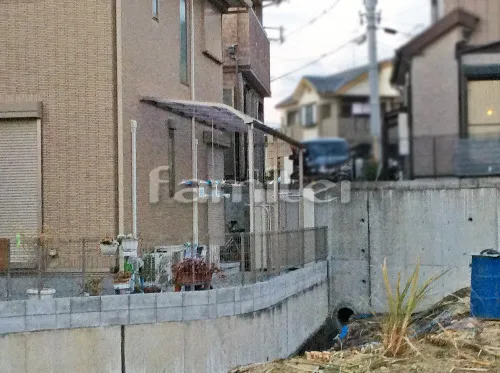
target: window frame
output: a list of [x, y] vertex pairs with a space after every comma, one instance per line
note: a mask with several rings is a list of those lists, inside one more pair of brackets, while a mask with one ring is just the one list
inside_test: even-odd
[[[203, 3], [203, 54], [219, 64], [223, 64], [223, 40], [222, 19], [222, 15], [216, 6], [215, 6], [208, 0], [204, 0]], [[210, 16], [216, 16], [217, 18], [219, 29], [216, 31], [219, 33], [220, 41], [220, 46], [218, 46], [216, 51], [210, 47], [210, 42], [214, 36], [209, 33], [207, 29]]]
[[315, 113], [317, 106], [315, 103], [310, 103], [312, 104], [307, 104], [303, 106], [302, 105], [301, 125], [304, 127], [313, 127], [317, 124], [316, 113]]
[[152, 16], [153, 20], [158, 21], [159, 21], [159, 0], [152, 0]]
[[[190, 82], [189, 75], [189, 70], [190, 66], [189, 61], [189, 34], [190, 22], [188, 14], [189, 14], [189, 2], [186, 0], [179, 0], [179, 24], [180, 34], [179, 57], [179, 74], [180, 82], [185, 85], [189, 86]], [[184, 13], [184, 21], [182, 16]], [[185, 34], [184, 39], [183, 38], [183, 33]]]

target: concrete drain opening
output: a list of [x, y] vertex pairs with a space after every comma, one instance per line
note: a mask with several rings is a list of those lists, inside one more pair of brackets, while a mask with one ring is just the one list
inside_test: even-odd
[[305, 342], [297, 352], [296, 355], [304, 355], [306, 351], [323, 351], [331, 349], [335, 343], [335, 337], [340, 334], [342, 334], [343, 329], [342, 328], [347, 325], [349, 320], [355, 313], [351, 308], [344, 307], [333, 313], [331, 317], [328, 317], [323, 326]]
[[343, 326], [347, 324], [350, 318], [350, 317], [354, 315], [354, 311], [351, 309], [347, 307], [346, 307], [339, 309], [337, 313], [337, 319], [339, 323], [339, 324]]

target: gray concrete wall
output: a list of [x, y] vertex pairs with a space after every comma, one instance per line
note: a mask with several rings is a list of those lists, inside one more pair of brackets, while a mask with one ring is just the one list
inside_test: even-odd
[[328, 299], [327, 262], [319, 262], [261, 283], [246, 286], [207, 291], [92, 297], [0, 302], [0, 372], [19, 373], [65, 373], [69, 372], [88, 373], [122, 373], [122, 357], [127, 372], [156, 373], [160, 372], [225, 373], [235, 366], [286, 357], [295, 352], [325, 321], [329, 312]]
[[419, 258], [421, 265], [420, 273], [422, 280], [446, 270], [451, 271], [435, 283], [422, 308], [456, 290], [470, 285], [470, 257], [465, 254], [489, 248], [498, 248], [499, 240], [498, 212], [500, 199], [498, 187], [500, 180], [496, 179], [462, 180], [420, 181], [389, 183], [352, 183], [351, 202], [344, 204], [337, 201], [316, 205], [316, 226], [328, 226], [328, 238], [331, 266], [331, 296], [334, 308], [348, 306], [360, 312], [371, 311], [380, 312], [386, 310], [386, 299], [382, 273], [383, 262], [386, 258], [391, 278], [394, 282], [400, 270], [404, 281], [412, 272]]

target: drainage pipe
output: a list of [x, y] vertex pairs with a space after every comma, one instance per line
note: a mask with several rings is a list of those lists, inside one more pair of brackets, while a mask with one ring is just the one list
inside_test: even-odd
[[131, 129], [132, 151], [132, 222], [133, 234], [134, 238], [137, 238], [137, 162], [136, 158], [137, 148], [136, 140], [137, 124], [137, 120], [131, 120]]

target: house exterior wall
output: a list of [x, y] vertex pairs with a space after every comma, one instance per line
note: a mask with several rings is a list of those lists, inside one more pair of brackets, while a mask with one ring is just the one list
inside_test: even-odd
[[444, 10], [446, 14], [459, 7], [470, 12], [480, 18], [480, 21], [471, 37], [470, 42], [472, 44], [483, 44], [495, 41], [500, 39], [500, 24], [497, 19], [500, 19], [500, 3], [496, 0], [444, 0]]
[[[400, 96], [399, 92], [391, 86], [390, 79], [392, 72], [393, 68], [392, 64], [380, 69], [379, 74], [379, 92], [381, 97], [393, 97], [395, 98]], [[347, 91], [342, 94], [345, 96], [370, 96], [370, 84], [368, 79], [361, 82]]]
[[222, 40], [225, 72], [235, 72], [236, 61], [227, 54], [227, 48], [233, 45], [237, 45], [236, 55], [238, 59], [239, 69], [255, 87], [263, 97], [269, 97], [271, 89], [270, 86], [270, 43], [266, 33], [262, 25], [254, 11], [250, 9], [246, 12], [223, 15], [223, 35]]
[[[137, 177], [138, 231], [139, 235], [146, 243], [168, 245], [177, 245], [193, 241], [192, 206], [190, 192], [184, 195], [180, 192], [186, 188], [178, 184], [183, 180], [192, 179], [191, 168], [191, 119], [175, 115], [145, 103], [141, 103], [137, 118], [138, 123], [137, 136]], [[206, 180], [212, 176], [212, 149], [214, 153], [214, 176], [220, 179], [223, 172], [222, 149], [203, 142], [203, 132], [212, 130], [208, 126], [197, 124], [198, 152], [198, 175], [200, 180]], [[154, 181], [150, 179], [150, 172], [159, 168], [169, 165], [169, 125], [174, 128], [175, 146], [175, 190], [178, 195], [174, 198], [169, 195], [169, 183], [162, 184], [159, 189], [159, 197], [157, 202], [150, 201], [150, 186]], [[211, 229], [209, 233], [209, 201], [203, 200], [198, 204], [199, 216], [199, 230], [200, 244], [208, 245], [210, 233], [220, 240], [221, 232], [216, 228], [222, 226], [223, 216], [223, 200], [211, 206], [210, 211]], [[169, 170], [160, 173], [160, 180], [169, 180]], [[126, 222], [130, 221], [132, 215], [126, 215]], [[184, 202], [179, 198], [185, 198]]]
[[413, 58], [411, 71], [412, 77], [412, 87], [413, 139], [412, 145], [413, 159], [413, 177], [430, 177], [438, 170], [442, 175], [453, 175], [453, 150], [457, 142], [459, 131], [459, 90], [458, 63], [454, 56], [456, 43], [462, 39], [462, 29], [457, 27], [431, 45], [420, 55]]
[[0, 54], [0, 102], [28, 102], [39, 101], [43, 102], [42, 133], [43, 161], [42, 185], [43, 191], [43, 225], [55, 235], [68, 238], [95, 237], [116, 232], [117, 221], [116, 216], [117, 202], [116, 187], [116, 136], [115, 115], [116, 111], [115, 90], [114, 0], [53, 0], [49, 1], [0, 1], [0, 43], [4, 52]]
[[[134, 119], [138, 121], [137, 141], [138, 195], [138, 234], [143, 237], [162, 237], [164, 244], [181, 244], [187, 241], [192, 241], [192, 203], [179, 204], [169, 199], [154, 206], [149, 204], [148, 191], [149, 172], [155, 167], [168, 164], [168, 154], [167, 149], [168, 137], [167, 120], [172, 119], [176, 124], [176, 182], [192, 178], [191, 133], [191, 119], [182, 118], [162, 110], [152, 108], [140, 101], [141, 97], [152, 96], [167, 99], [191, 100], [190, 81], [188, 85], [181, 83], [180, 74], [180, 33], [179, 0], [160, 0], [158, 22], [152, 18], [150, 2], [139, 0], [127, 0], [122, 3], [123, 102], [124, 184], [124, 226], [126, 232], [132, 232], [131, 178], [131, 141], [130, 120]], [[223, 84], [222, 64], [205, 54], [204, 1], [194, 1], [194, 23], [190, 21], [191, 9], [187, 11], [188, 27], [188, 74], [190, 79], [190, 25], [194, 24], [195, 52], [195, 98], [199, 101], [222, 102]], [[203, 129], [211, 128], [197, 124], [198, 150], [198, 179], [207, 179], [207, 145], [202, 142]], [[208, 215], [207, 204], [199, 204], [199, 232], [200, 242], [205, 244], [208, 231]]]
[[[338, 118], [340, 110], [338, 100], [333, 99], [329, 101], [330, 105], [330, 111], [331, 115], [327, 118], [324, 118], [320, 124], [320, 131], [321, 137], [337, 137], [339, 132], [339, 127]], [[329, 102], [323, 102], [324, 104]]]
[[431, 45], [419, 56], [415, 56], [412, 61], [412, 94], [413, 130], [413, 136], [457, 135], [459, 128], [458, 83], [458, 64], [454, 57], [455, 46], [458, 41], [462, 40], [462, 32], [460, 28], [456, 28]]

